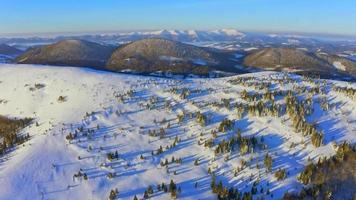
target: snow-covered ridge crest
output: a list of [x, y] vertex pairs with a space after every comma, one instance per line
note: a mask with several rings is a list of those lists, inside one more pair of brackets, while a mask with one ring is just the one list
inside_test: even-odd
[[162, 29], [164, 30], [146, 31], [137, 31], [125, 33], [119, 33], [116, 35], [127, 36], [134, 36], [157, 37], [162, 37], [174, 39], [180, 39], [185, 40], [190, 39], [198, 41], [211, 41], [218, 40], [216, 41], [227, 40], [232, 40], [244, 37], [246, 35], [236, 29], [230, 29], [208, 30], [207, 31], [201, 30], [170, 30]]

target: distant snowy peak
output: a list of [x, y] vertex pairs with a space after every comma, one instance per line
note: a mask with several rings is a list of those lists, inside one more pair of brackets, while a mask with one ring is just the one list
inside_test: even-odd
[[198, 35], [196, 31], [194, 30], [190, 30], [186, 31], [187, 34], [193, 36], [197, 36]]
[[235, 29], [220, 29], [222, 30], [217, 30], [213, 32], [220, 34], [224, 34], [228, 36], [240, 36], [240, 37], [244, 36], [244, 33], [241, 32]]
[[186, 30], [168, 30], [164, 29], [162, 30], [148, 31], [144, 31], [124, 33], [120, 33], [117, 35], [122, 36], [131, 37], [135, 39], [134, 37], [146, 38], [159, 37], [167, 39], [177, 40], [186, 42], [199, 41], [221, 41], [225, 40], [228, 41], [239, 39], [245, 36], [245, 34], [235, 29], [224, 29], [208, 31]]

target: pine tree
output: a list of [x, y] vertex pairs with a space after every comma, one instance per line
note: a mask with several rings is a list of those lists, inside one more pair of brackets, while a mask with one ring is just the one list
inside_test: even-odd
[[109, 200], [114, 200], [119, 197], [118, 196], [119, 193], [117, 189], [113, 190], [113, 189], [110, 191]]
[[199, 164], [199, 160], [197, 158], [194, 163], [195, 166], [198, 166]]
[[169, 192], [175, 191], [177, 189], [176, 186], [176, 185], [173, 180], [171, 180], [169, 186]]
[[275, 173], [275, 177], [276, 177], [278, 181], [280, 181], [286, 178], [286, 170], [284, 169], [280, 169]]
[[153, 189], [154, 188], [150, 185], [147, 190], [148, 194], [152, 195], [154, 193]]
[[147, 190], [146, 192], [145, 190], [143, 198], [146, 199], [150, 198], [149, 197]]
[[264, 160], [264, 163], [266, 167], [269, 172], [272, 170], [272, 161], [273, 163], [272, 157], [267, 154], [269, 153], [267, 153]]

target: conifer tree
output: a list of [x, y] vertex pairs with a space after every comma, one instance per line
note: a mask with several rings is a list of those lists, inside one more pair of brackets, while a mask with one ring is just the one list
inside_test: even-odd
[[264, 160], [264, 163], [266, 167], [269, 172], [272, 170], [272, 163], [273, 161], [271, 156], [267, 153]]

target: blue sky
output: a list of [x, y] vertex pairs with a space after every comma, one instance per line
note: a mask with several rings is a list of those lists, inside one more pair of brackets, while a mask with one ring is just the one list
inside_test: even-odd
[[356, 35], [356, 0], [0, 0], [0, 34], [17, 33], [60, 32], [118, 31], [123, 30], [182, 29], [195, 29], [200, 30], [226, 28], [235, 28], [246, 31], [291, 32], [304, 32], [329, 34]]

